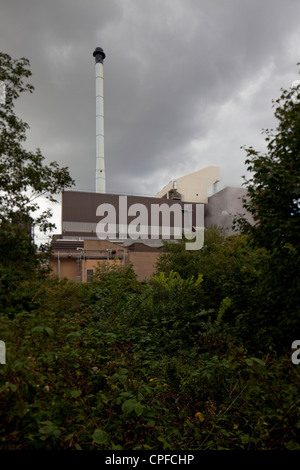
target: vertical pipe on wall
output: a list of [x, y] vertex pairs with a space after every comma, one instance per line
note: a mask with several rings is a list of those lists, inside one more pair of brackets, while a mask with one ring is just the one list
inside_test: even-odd
[[61, 275], [60, 274], [60, 263], [59, 250], [57, 254], [58, 258], [58, 279], [60, 280]]

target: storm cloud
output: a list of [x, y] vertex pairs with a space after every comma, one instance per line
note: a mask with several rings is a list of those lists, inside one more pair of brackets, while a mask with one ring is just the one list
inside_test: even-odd
[[39, 147], [48, 162], [55, 160], [68, 167], [78, 190], [95, 191], [95, 87], [93, 50], [101, 46], [107, 55], [104, 62], [104, 104], [106, 187], [108, 192], [153, 195], [172, 179], [211, 165], [219, 165], [221, 172], [221, 186], [242, 186], [242, 175], [246, 174], [244, 145], [251, 145], [258, 150], [264, 150], [264, 138], [260, 130], [274, 126], [272, 100], [279, 97], [281, 87], [288, 88], [298, 77], [297, 64], [300, 60], [300, 3], [296, 0], [88, 0], [53, 0], [49, 2], [37, 0], [4, 0], [1, 7], [0, 28], [1, 50], [16, 58], [25, 57], [30, 59], [34, 94], [21, 97], [16, 110], [30, 126], [26, 145], [32, 150]]

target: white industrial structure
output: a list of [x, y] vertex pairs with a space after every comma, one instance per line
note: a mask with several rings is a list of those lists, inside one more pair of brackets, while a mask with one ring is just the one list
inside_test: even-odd
[[158, 192], [155, 197], [171, 199], [179, 199], [184, 202], [208, 204], [208, 189], [220, 181], [220, 168], [215, 166], [210, 166], [194, 172], [171, 181]]
[[105, 162], [104, 159], [104, 100], [103, 71], [103, 62], [105, 55], [102, 48], [97, 47], [93, 53], [95, 60], [96, 91], [96, 193], [105, 193], [106, 191]]

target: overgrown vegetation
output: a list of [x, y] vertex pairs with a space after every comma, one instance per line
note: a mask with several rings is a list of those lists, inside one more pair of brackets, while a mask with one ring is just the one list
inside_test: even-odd
[[[157, 273], [148, 281], [138, 282], [132, 267], [99, 267], [91, 283], [76, 283], [51, 277], [43, 263], [44, 255], [39, 257], [23, 224], [33, 220], [34, 205], [27, 207], [22, 195], [25, 186], [9, 187], [6, 166], [2, 165], [5, 197], [0, 200], [3, 207], [0, 228], [0, 339], [6, 346], [6, 364], [0, 365], [0, 448], [6, 450], [93, 450], [161, 450], [267, 450], [300, 449], [299, 369], [291, 360], [291, 342], [299, 338], [300, 328], [299, 304], [299, 194], [300, 162], [299, 104], [293, 105], [288, 94], [284, 94], [285, 104], [278, 112], [281, 124], [270, 145], [267, 159], [249, 150], [249, 165], [254, 174], [248, 186], [251, 202], [244, 203], [255, 218], [255, 225], [250, 227], [244, 219], [236, 220], [243, 233], [228, 237], [223, 230], [213, 227], [205, 231], [205, 246], [197, 252], [185, 251], [184, 243], [166, 244], [157, 266]], [[13, 155], [19, 155], [16, 178], [20, 176], [27, 160], [30, 176], [37, 176], [29, 162], [40, 161], [40, 153], [27, 155], [12, 141]], [[46, 172], [52, 182], [50, 194], [71, 181], [65, 169], [61, 173]], [[3, 65], [0, 72], [14, 66], [13, 72], [22, 92], [17, 73], [23, 73], [27, 62], [12, 63], [7, 55], [0, 54]], [[7, 123], [3, 123], [0, 155], [13, 133], [7, 133]], [[48, 185], [35, 187], [38, 192]], [[41, 222], [47, 224], [47, 216]]]
[[1, 339], [5, 341], [7, 349], [7, 363], [0, 368], [1, 423], [0, 440], [2, 449], [161, 449], [204, 450], [227, 449], [294, 449], [300, 446], [298, 435], [300, 423], [298, 390], [300, 377], [297, 367], [292, 364], [290, 351], [280, 355], [271, 347], [263, 353], [250, 353], [225, 320], [233, 302], [227, 297], [215, 308], [206, 309], [206, 296], [202, 276], [185, 278], [172, 271], [168, 274], [160, 273], [147, 282], [139, 284], [131, 267], [117, 268], [104, 272], [89, 284], [81, 284], [47, 278], [35, 284], [23, 280], [14, 292], [16, 299], [28, 296], [26, 306], [13, 315], [11, 307], [2, 302], [1, 319]]

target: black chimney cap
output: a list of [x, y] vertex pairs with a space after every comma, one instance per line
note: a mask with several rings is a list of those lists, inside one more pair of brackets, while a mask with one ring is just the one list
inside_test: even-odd
[[103, 63], [103, 61], [106, 56], [102, 48], [100, 47], [96, 47], [95, 52], [94, 50], [93, 55], [95, 58], [95, 63]]

